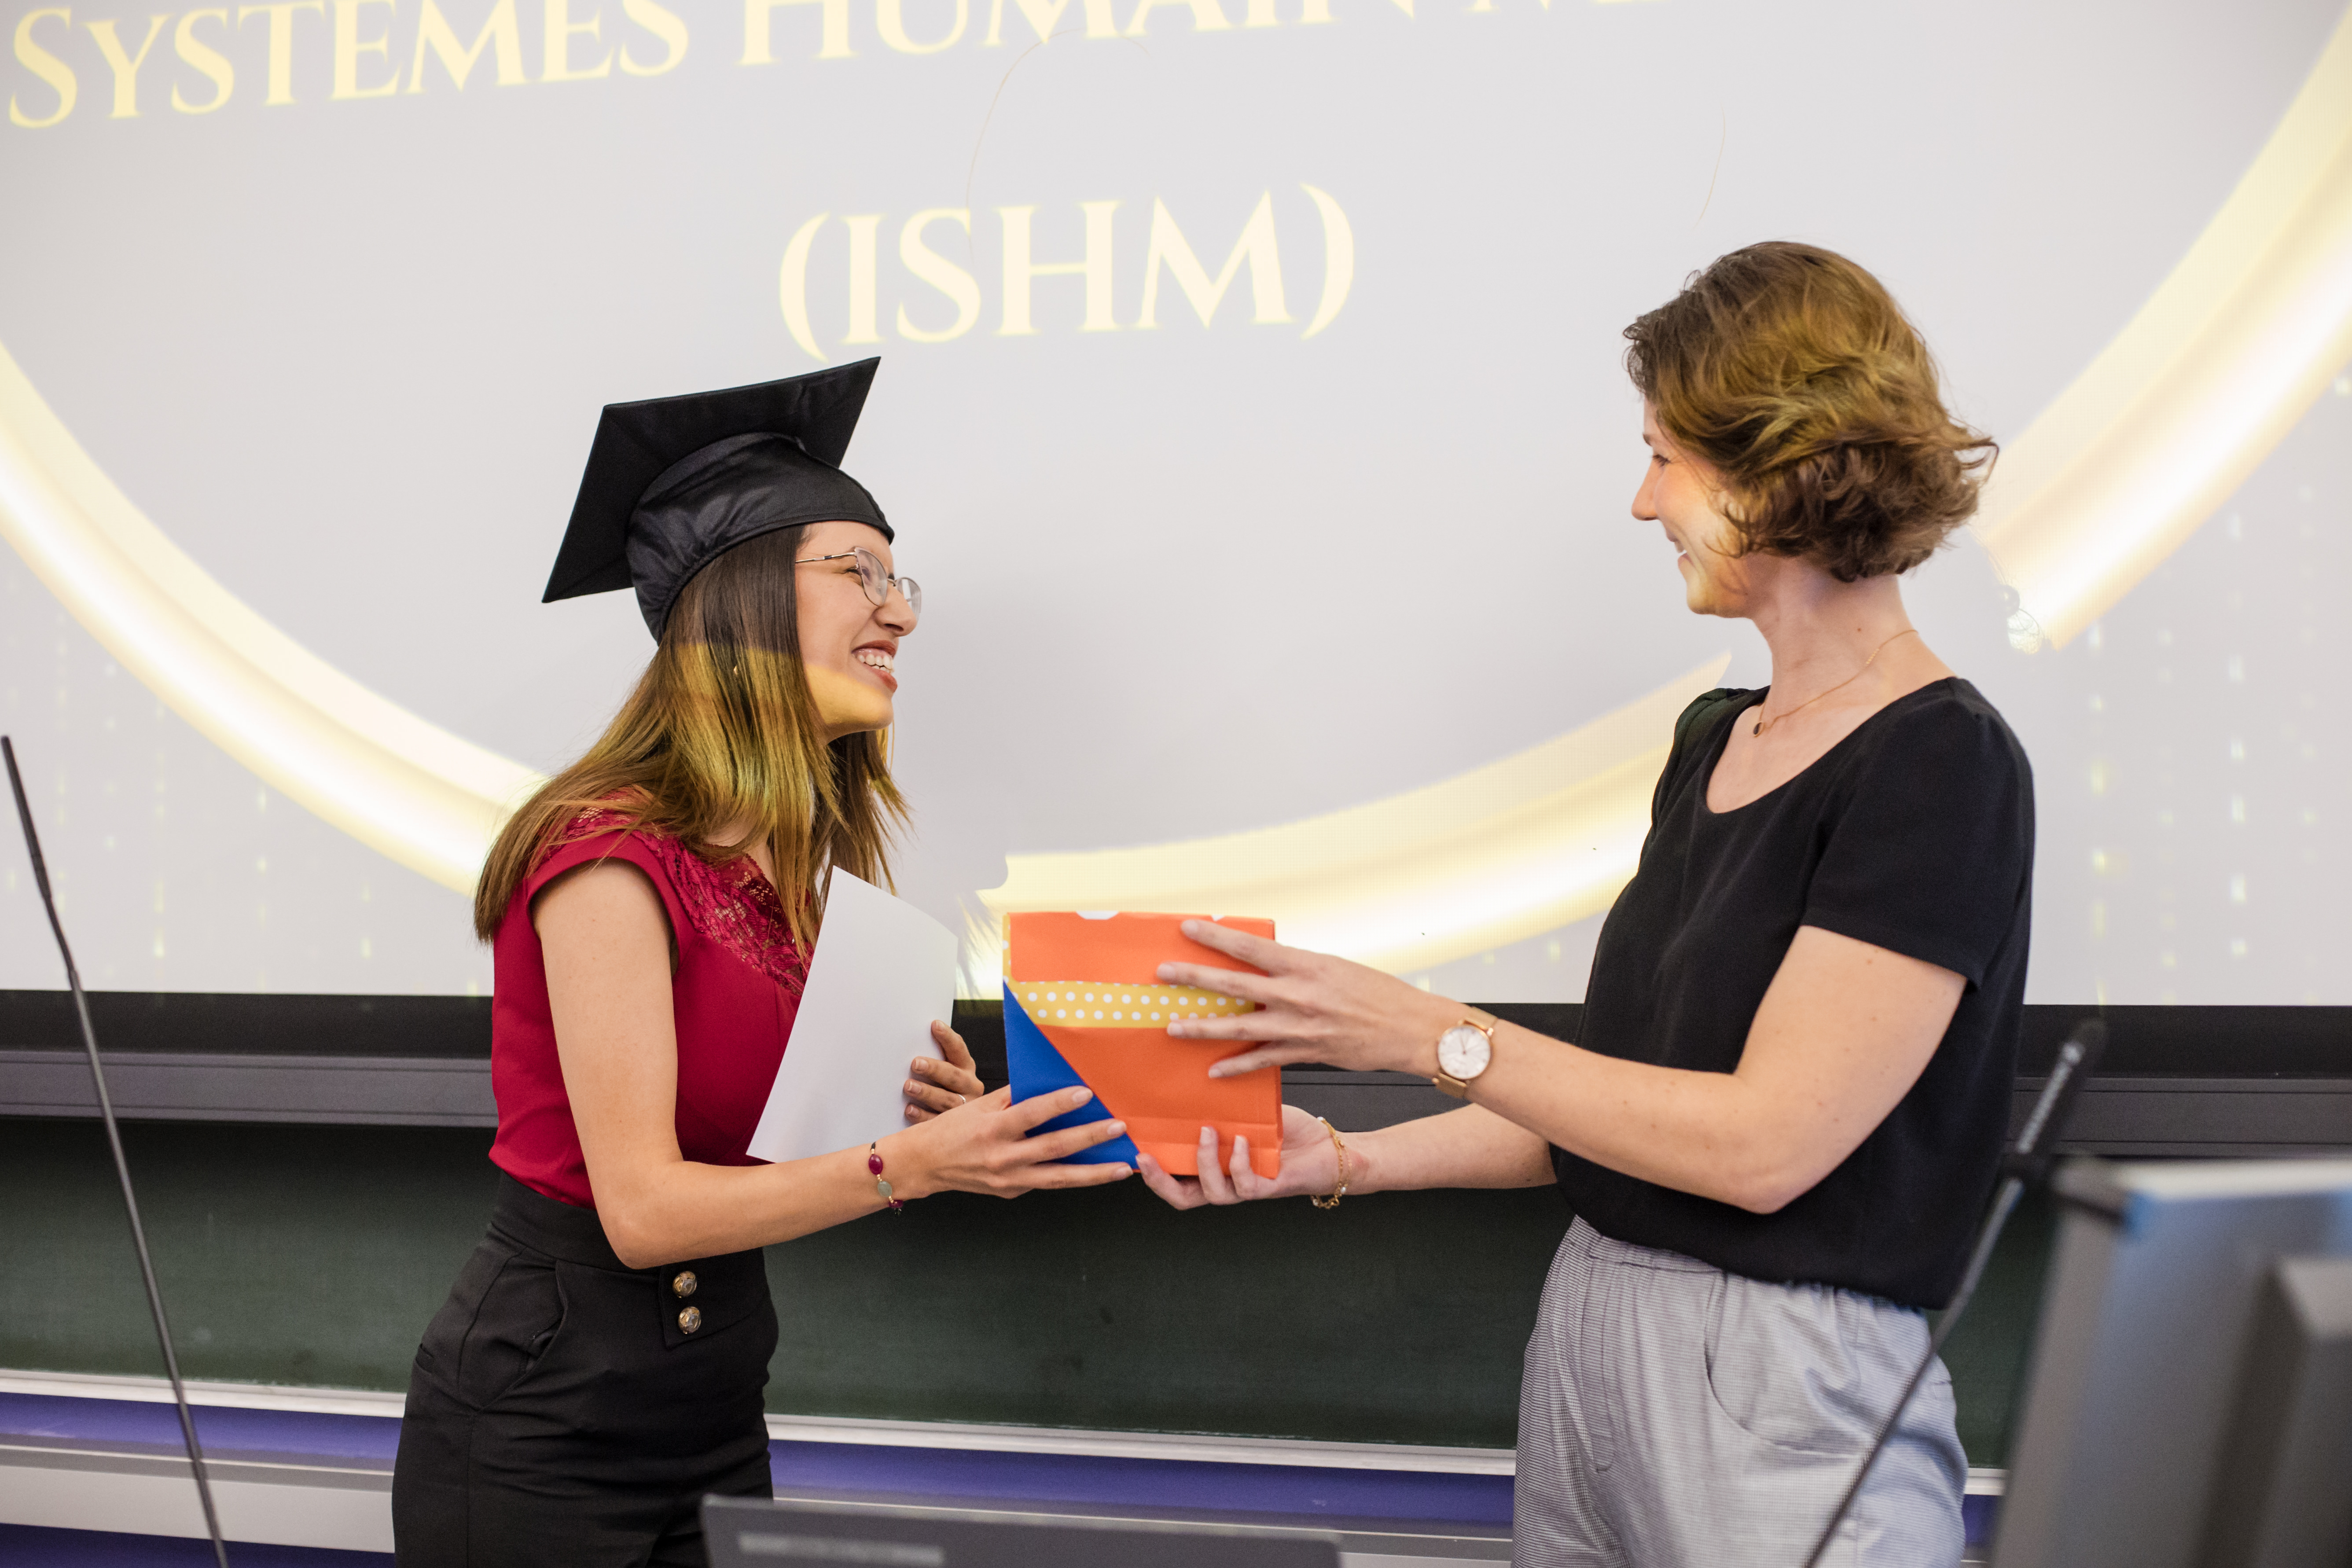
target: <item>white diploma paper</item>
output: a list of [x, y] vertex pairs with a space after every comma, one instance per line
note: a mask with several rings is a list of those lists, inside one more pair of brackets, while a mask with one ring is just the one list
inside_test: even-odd
[[956, 989], [958, 942], [953, 934], [921, 910], [837, 868], [831, 875], [820, 933], [785, 1053], [747, 1152], [755, 1158], [777, 1163], [866, 1143], [905, 1127], [903, 1088], [914, 1056], [940, 1056], [929, 1030], [931, 1020], [949, 1021]]

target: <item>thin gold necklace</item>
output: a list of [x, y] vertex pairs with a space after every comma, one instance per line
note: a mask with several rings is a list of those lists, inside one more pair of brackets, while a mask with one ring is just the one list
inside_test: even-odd
[[1779, 715], [1768, 720], [1762, 717], [1760, 703], [1758, 719], [1751, 731], [1751, 735], [1760, 737], [1767, 728], [1778, 723], [1858, 679], [1870, 668], [1885, 647], [1904, 636], [1916, 634], [1916, 628], [1906, 628], [1886, 639], [1874, 648], [1862, 668], [1843, 680]]

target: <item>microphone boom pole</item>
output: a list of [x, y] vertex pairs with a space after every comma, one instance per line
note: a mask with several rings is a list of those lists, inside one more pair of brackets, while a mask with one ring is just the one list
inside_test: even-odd
[[225, 1542], [192, 1415], [175, 1354], [98, 1048], [86, 994], [62, 926], [11, 740], [0, 735], [0, 745], [38, 890], [65, 966], [96, 1090], [97, 1100], [121, 1186], [135, 1250], [217, 1568], [228, 1568]]
[[1916, 1392], [1973, 1295], [2009, 1218], [2026, 1191], [2047, 1181], [2055, 1160], [2058, 1138], [2070, 1118], [2075, 1101], [2106, 1046], [2107, 1025], [2095, 1016], [2079, 1023], [2061, 1048], [2051, 1073], [2016, 1142], [2006, 1152], [2001, 1165], [2001, 1179], [1952, 1300], [1933, 1328], [1927, 1350], [1886, 1417], [1804, 1563], [1804, 1568], [1818, 1568]]

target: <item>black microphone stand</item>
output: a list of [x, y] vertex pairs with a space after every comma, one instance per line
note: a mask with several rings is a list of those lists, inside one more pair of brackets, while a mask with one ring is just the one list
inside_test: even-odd
[[2002, 1176], [1953, 1300], [1937, 1320], [1927, 1349], [1804, 1563], [1804, 1568], [1817, 1568], [1916, 1392], [1974, 1294], [2003, 1228], [2026, 1191], [2046, 1182], [2055, 1159], [2056, 1138], [2069, 1119], [2075, 1100], [2106, 1045], [2107, 1026], [2095, 1016], [2078, 1025], [2063, 1047], [2025, 1126], [2001, 1163]]
[[0, 746], [38, 889], [65, 966], [94, 1081], [97, 1099], [120, 1183], [140, 1268], [217, 1568], [228, 1568], [226, 1547], [189, 1404], [186, 1396], [99, 1053], [85, 992], [61, 924], [11, 740], [0, 735]]

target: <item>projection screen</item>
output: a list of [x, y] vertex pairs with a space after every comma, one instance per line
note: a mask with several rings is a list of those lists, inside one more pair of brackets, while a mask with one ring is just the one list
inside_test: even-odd
[[[882, 359], [848, 465], [888, 508], [927, 614], [904, 651], [894, 762], [917, 813], [898, 864], [900, 890], [961, 931], [982, 994], [998, 914], [1017, 907], [1177, 908], [1274, 916], [1284, 932], [1475, 1001], [1576, 999], [1601, 915], [1632, 868], [1674, 712], [1696, 690], [1769, 677], [1752, 628], [1688, 615], [1663, 535], [1627, 511], [1643, 460], [1621, 330], [1718, 253], [1768, 237], [1829, 245], [1883, 276], [1937, 351], [1955, 407], [2005, 448], [1979, 523], [1906, 587], [1927, 640], [2005, 710], [2035, 763], [2041, 825], [2032, 1000], [2347, 1003], [2343, 729], [2331, 719], [2352, 479], [2352, 35], [2336, 0], [1925, 6], [1739, 0], [289, 0], [160, 12], [15, 0], [0, 173], [0, 725], [16, 738], [87, 976], [110, 989], [464, 993], [489, 987], [465, 894], [501, 812], [596, 734], [651, 650], [626, 595], [538, 604], [600, 405]], [[0, 856], [0, 988], [59, 983], [16, 852]]]

